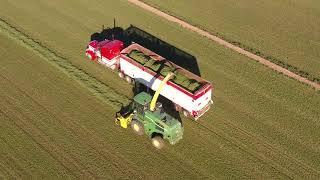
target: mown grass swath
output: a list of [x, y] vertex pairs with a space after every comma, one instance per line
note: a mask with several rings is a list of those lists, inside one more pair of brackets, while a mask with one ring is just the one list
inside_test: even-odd
[[105, 84], [93, 77], [81, 69], [73, 65], [69, 61], [62, 57], [56, 54], [56, 53], [42, 45], [38, 42], [29, 37], [22, 32], [13, 27], [4, 20], [0, 19], [0, 31], [4, 32], [9, 36], [17, 41], [24, 46], [33, 51], [37, 54], [55, 65], [72, 78], [76, 80], [86, 87], [97, 97], [103, 101], [106, 102], [116, 109], [120, 107], [125, 104], [129, 103], [130, 98], [120, 94], [117, 91]]
[[[276, 73], [256, 62], [217, 45], [209, 40], [143, 10], [125, 1], [98, 0], [100, 6], [92, 6], [92, 2], [82, 0], [58, 1], [43, 1], [31, 0], [27, 2], [22, 1], [4, 1], [0, 11], [1, 17], [11, 24], [11, 29], [7, 23], [1, 23], [1, 32], [33, 53], [43, 57], [38, 60], [22, 61], [13, 64], [17, 50], [23, 55], [21, 48], [10, 48], [13, 58], [3, 62], [3, 67], [10, 65], [11, 69], [2, 71], [4, 75], [11, 74], [10, 79], [30, 94], [40, 85], [32, 80], [26, 82], [24, 77], [15, 76], [21, 69], [33, 75], [46, 68], [52, 70], [48, 73], [44, 70], [36, 77], [41, 79], [49, 76], [62, 78], [58, 85], [43, 82], [40, 90], [33, 97], [43, 106], [56, 113], [57, 117], [52, 117], [45, 112], [37, 111], [39, 106], [33, 106], [30, 100], [26, 98], [13, 87], [1, 86], [0, 91], [5, 87], [1, 97], [5, 97], [11, 104], [6, 106], [5, 101], [0, 101], [5, 109], [18, 109], [11, 113], [14, 121], [19, 109], [32, 119], [32, 123], [38, 126], [47, 134], [47, 138], [39, 137], [37, 133], [31, 134], [42, 143], [56, 143], [62, 151], [52, 150], [54, 154], [63, 157], [71, 157], [74, 163], [65, 164], [75, 174], [79, 176], [90, 173], [97, 176], [154, 178], [163, 177], [167, 179], [183, 178], [224, 179], [230, 178], [283, 179], [310, 177], [319, 177], [319, 110], [319, 94], [309, 87]], [[198, 124], [183, 118], [185, 133], [181, 143], [161, 151], [154, 151], [147, 138], [134, 136], [131, 132], [120, 129], [113, 123], [114, 113], [120, 104], [109, 100], [122, 101], [130, 96], [125, 92], [131, 91], [131, 86], [122, 81], [113, 73], [103, 67], [85, 60], [84, 49], [90, 38], [90, 34], [99, 31], [102, 24], [108, 25], [115, 16], [120, 27], [128, 27], [131, 23], [169, 43], [193, 55], [197, 60], [202, 76], [215, 84], [214, 105]], [[13, 147], [27, 151], [35, 148], [26, 145], [30, 138], [7, 137], [7, 129], [3, 138], [8, 141], [23, 139]], [[109, 92], [104, 100], [88, 80], [104, 82], [98, 89]], [[23, 157], [28, 161], [33, 160], [31, 153], [26, 156], [4, 149], [4, 153], [10, 153], [17, 158]], [[35, 68], [25, 66], [32, 62], [42, 64], [42, 66]], [[85, 80], [79, 80], [81, 86], [71, 79], [81, 79], [74, 75], [79, 74]], [[39, 162], [48, 163], [49, 159], [38, 157]], [[28, 166], [26, 172], [39, 172]], [[11, 32], [13, 26], [23, 34]], [[24, 99], [23, 104], [19, 105], [19, 99]], [[51, 68], [49, 62], [59, 68]], [[40, 97], [52, 97], [46, 101]], [[129, 172], [121, 167], [132, 168]], [[55, 69], [61, 69], [67, 76]], [[103, 99], [101, 103], [96, 97]], [[47, 52], [46, 48], [55, 53]], [[20, 165], [13, 162], [12, 166]], [[38, 21], [40, 14], [43, 18]], [[41, 7], [40, 11], [34, 7]], [[83, 70], [87, 73], [78, 73]], [[60, 93], [65, 95], [60, 97]]]

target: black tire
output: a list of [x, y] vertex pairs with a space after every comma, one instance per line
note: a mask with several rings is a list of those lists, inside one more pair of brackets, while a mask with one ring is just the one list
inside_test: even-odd
[[87, 58], [91, 60], [91, 55], [88, 53], [86, 53]]
[[142, 135], [144, 134], [144, 130], [143, 125], [142, 123], [136, 120], [132, 120], [130, 124], [133, 131], [138, 135]]
[[116, 65], [112, 65], [111, 64], [110, 69], [114, 71], [116, 69]]
[[190, 113], [188, 111], [184, 110], [182, 111], [184, 116], [187, 117], [191, 116], [190, 115]]
[[132, 78], [130, 76], [126, 76], [125, 79], [130, 85], [132, 82]]
[[175, 104], [174, 107], [175, 105], [175, 109], [177, 112], [181, 112], [181, 108], [182, 109], [179, 105]]
[[160, 135], [157, 135], [155, 136], [151, 139], [152, 143], [153, 146], [158, 149], [162, 149], [165, 145], [165, 143], [163, 139]]
[[118, 74], [121, 79], [123, 79], [125, 77], [124, 73], [120, 71]]

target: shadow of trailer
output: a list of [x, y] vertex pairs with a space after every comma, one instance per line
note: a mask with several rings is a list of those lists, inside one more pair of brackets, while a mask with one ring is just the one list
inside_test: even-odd
[[100, 32], [96, 32], [92, 34], [90, 40], [94, 40], [101, 41], [107, 39], [116, 39], [120, 40], [124, 42], [125, 46], [128, 46], [134, 42], [139, 44], [148, 49], [154, 52], [183, 68], [201, 77], [201, 73], [198, 65], [196, 57], [176, 47], [145, 31], [131, 24], [127, 29], [123, 29], [120, 27], [109, 28], [105, 28]]

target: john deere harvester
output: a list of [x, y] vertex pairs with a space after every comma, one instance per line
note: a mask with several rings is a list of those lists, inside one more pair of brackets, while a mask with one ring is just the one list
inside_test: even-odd
[[182, 138], [183, 134], [183, 128], [181, 123], [176, 119], [171, 116], [165, 112], [163, 108], [161, 103], [157, 101], [159, 94], [163, 87], [170, 78], [175, 74], [169, 73], [163, 80], [159, 86], [153, 97], [146, 92], [142, 92], [138, 94], [134, 97], [132, 102], [128, 105], [124, 111], [121, 111], [116, 114], [116, 123], [120, 125], [121, 127], [126, 128], [130, 126], [136, 134], [141, 135], [145, 134], [151, 138], [153, 146], [160, 149], [164, 146], [164, 140], [168, 140], [170, 144], [174, 144], [178, 142]]

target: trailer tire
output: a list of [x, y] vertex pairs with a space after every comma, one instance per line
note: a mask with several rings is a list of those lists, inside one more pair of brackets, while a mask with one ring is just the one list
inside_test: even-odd
[[110, 68], [111, 70], [115, 70], [116, 69], [116, 65], [111, 65]]
[[119, 74], [118, 72], [119, 77], [123, 79], [125, 77], [124, 73], [120, 71]]
[[163, 139], [160, 135], [157, 135], [155, 136], [151, 139], [152, 143], [153, 146], [158, 149], [162, 149], [165, 145], [165, 143]]
[[144, 134], [144, 130], [143, 125], [142, 123], [136, 120], [132, 120], [130, 124], [131, 124], [131, 127], [134, 132], [138, 135], [142, 135]]
[[175, 110], [178, 112], [181, 112], [181, 108], [182, 110], [181, 106], [180, 106], [177, 104], [173, 105], [175, 106]]
[[131, 84], [132, 82], [132, 78], [130, 76], [126, 76], [125, 78], [128, 83]]
[[92, 55], [91, 57], [90, 53], [88, 53], [86, 54], [89, 59], [92, 60]]
[[189, 117], [190, 115], [190, 113], [188, 111], [184, 110], [183, 109], [183, 114], [185, 117]]

